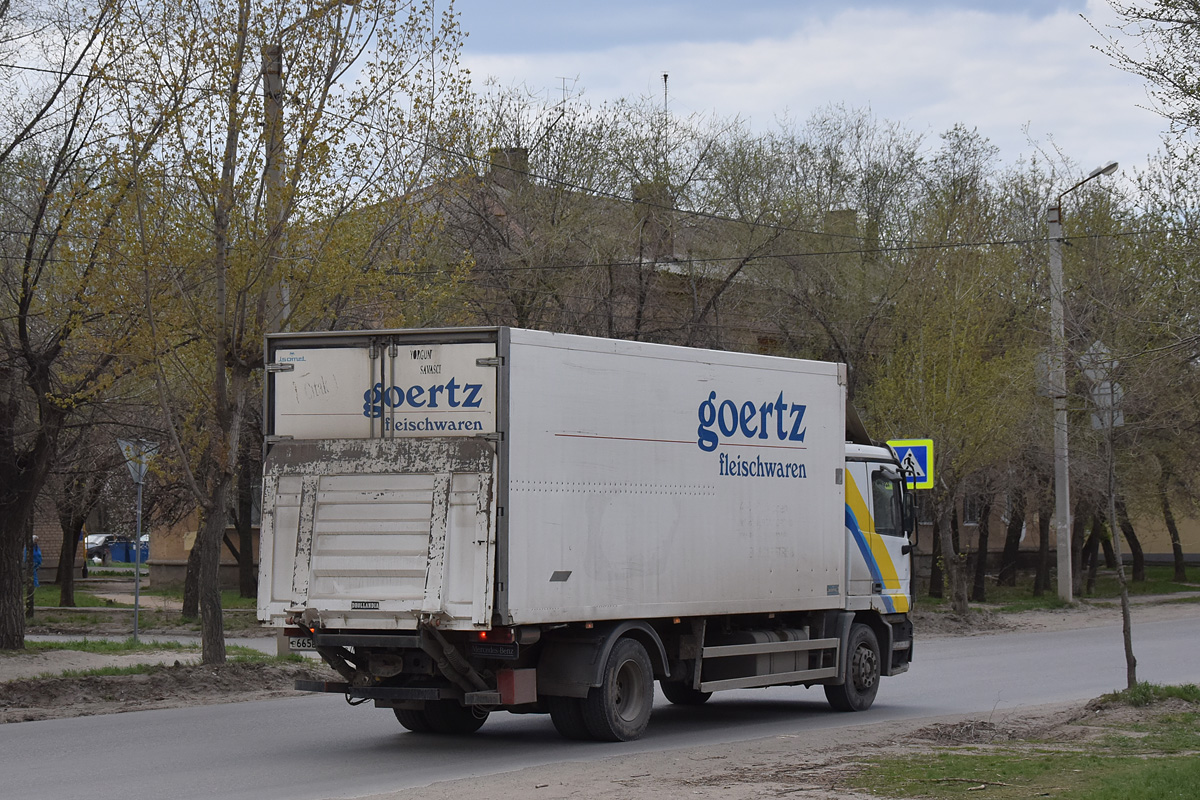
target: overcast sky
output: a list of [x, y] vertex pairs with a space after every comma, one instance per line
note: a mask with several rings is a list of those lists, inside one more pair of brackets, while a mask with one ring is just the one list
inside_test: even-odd
[[524, 84], [556, 100], [562, 96], [563, 79], [595, 103], [615, 97], [663, 96], [662, 73], [669, 73], [669, 108], [680, 116], [694, 112], [741, 117], [763, 131], [785, 115], [801, 121], [828, 103], [870, 108], [879, 118], [900, 122], [937, 144], [937, 134], [960, 122], [977, 129], [999, 147], [1002, 160], [1009, 163], [1053, 144], [1085, 171], [1111, 160], [1120, 160], [1123, 172], [1142, 166], [1158, 146], [1166, 122], [1149, 110], [1143, 82], [1115, 68], [1095, 47], [1103, 42], [1089, 22], [1102, 30], [1116, 19], [1105, 0], [792, 0], [593, 0], [589, 2], [538, 0], [456, 0], [468, 38], [462, 55], [478, 87], [489, 75], [503, 84]]

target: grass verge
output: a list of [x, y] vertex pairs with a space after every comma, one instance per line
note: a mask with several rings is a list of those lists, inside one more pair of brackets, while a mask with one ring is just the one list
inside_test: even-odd
[[1089, 705], [1089, 717], [1045, 735], [999, 742], [981, 742], [909, 752], [902, 756], [873, 759], [847, 781], [852, 787], [891, 797], [953, 798], [985, 796], [995, 798], [1053, 797], [1068, 800], [1166, 800], [1197, 797], [1200, 772], [1200, 687], [1140, 684], [1134, 689], [1107, 695]]
[[[1033, 575], [1022, 573], [1016, 586], [1003, 586], [988, 582], [984, 607], [1004, 613], [1038, 610], [1056, 610], [1072, 607], [1058, 598], [1051, 574], [1051, 587], [1040, 597], [1033, 595]], [[1168, 565], [1155, 565], [1146, 567], [1146, 581], [1128, 583], [1130, 597], [1197, 592], [1197, 584], [1175, 582], [1173, 566]], [[1115, 570], [1102, 570], [1098, 575], [1094, 591], [1081, 593], [1077, 600], [1120, 602], [1120, 590]], [[949, 612], [950, 606], [948, 599], [920, 597], [916, 605], [931, 610]], [[1200, 602], [1200, 598], [1186, 597], [1171, 602]], [[1127, 578], [1131, 576], [1131, 569], [1126, 567]], [[972, 602], [971, 607], [978, 608], [979, 604]]]

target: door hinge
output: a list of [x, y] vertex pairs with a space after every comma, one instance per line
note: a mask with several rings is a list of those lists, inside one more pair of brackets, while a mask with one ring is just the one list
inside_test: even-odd
[[484, 433], [474, 434], [474, 438], [478, 438], [494, 442], [503, 442], [503, 432], [491, 432], [489, 433]]
[[265, 365], [265, 369], [269, 373], [290, 372], [295, 370], [295, 363], [270, 363]]
[[503, 357], [485, 357], [476, 359], [476, 366], [483, 367], [500, 367], [503, 363]]

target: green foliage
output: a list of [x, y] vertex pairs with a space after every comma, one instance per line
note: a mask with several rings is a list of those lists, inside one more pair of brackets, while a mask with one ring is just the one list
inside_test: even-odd
[[[34, 596], [35, 607], [58, 607], [60, 600], [60, 590], [58, 586], [52, 585], [41, 585], [35, 589]], [[92, 593], [76, 589], [74, 596], [76, 607], [80, 608], [103, 607], [114, 606], [112, 602], [97, 597]]]
[[[994, 585], [988, 586], [988, 604], [999, 606], [1001, 611], [1017, 611], [1044, 608], [1054, 608], [1069, 607], [1051, 594], [1040, 597], [1032, 597], [1032, 576], [1027, 575], [1018, 580], [1018, 585], [1013, 587]], [[1157, 565], [1146, 566], [1146, 581], [1127, 584], [1130, 596], [1165, 595], [1195, 591], [1195, 586], [1176, 582], [1172, 579], [1173, 567]], [[1120, 587], [1114, 571], [1103, 570], [1098, 573], [1094, 591], [1080, 599], [1089, 601], [1120, 600]]]
[[1164, 700], [1173, 698], [1200, 705], [1200, 687], [1194, 684], [1172, 685], [1162, 685], [1145, 682], [1140, 682], [1131, 689], [1127, 689], [1103, 695], [1100, 699], [1101, 703], [1110, 704], [1127, 704], [1133, 706], [1145, 706]]
[[966, 798], [983, 789], [988, 797], [1015, 798], [1046, 796], [1076, 800], [1150, 800], [1193, 797], [1200, 778], [1200, 760], [1194, 757], [1200, 746], [1200, 710], [1160, 711], [1151, 707], [1166, 700], [1181, 700], [1194, 706], [1200, 705], [1200, 688], [1194, 685], [1164, 686], [1142, 683], [1131, 689], [1106, 695], [1087, 707], [1094, 712], [1119, 704], [1145, 709], [1132, 721], [1122, 716], [1088, 718], [1080, 721], [1090, 728], [1102, 727], [1109, 731], [1081, 747], [1074, 734], [1029, 740], [1006, 741], [983, 748], [961, 746], [873, 760], [849, 781], [852, 786], [891, 797]]
[[[221, 607], [226, 610], [235, 609], [256, 609], [256, 598], [243, 598], [238, 591], [233, 589], [224, 589], [220, 591]], [[174, 599], [182, 601], [184, 592], [183, 587], [176, 586], [157, 588], [143, 589], [141, 594]]]
[[871, 762], [866, 770], [850, 782], [855, 787], [890, 797], [954, 798], [976, 796], [978, 788], [986, 788], [986, 796], [993, 798], [1022, 798], [1048, 796], [1067, 800], [1184, 800], [1193, 797], [1200, 778], [1200, 760], [1190, 755], [1153, 758], [1088, 754], [1062, 751], [1035, 753], [1003, 750], [995, 754], [942, 753]]

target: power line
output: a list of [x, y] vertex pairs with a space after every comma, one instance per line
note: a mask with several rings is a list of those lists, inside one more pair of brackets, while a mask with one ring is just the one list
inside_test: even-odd
[[[1047, 244], [1048, 238], [1038, 238], [914, 244], [900, 246], [776, 253], [754, 253], [725, 256], [695, 257], [664, 262], [653, 262], [630, 260], [516, 266], [482, 267], [483, 272], [535, 272], [645, 266], [651, 263], [664, 263], [673, 266], [697, 265], [748, 261], [764, 261], [850, 255], [869, 255], [956, 249], [963, 249]], [[1200, 233], [1200, 228], [1180, 229], [1151, 229], [1091, 234], [1063, 238], [1070, 242], [1138, 236], [1183, 234], [1194, 235]], [[57, 236], [91, 242], [101, 241], [101, 237], [79, 234], [57, 234], [43, 233], [42, 236]], [[396, 274], [402, 277], [442, 274], [448, 270], [431, 269], [408, 271]], [[50, 263], [79, 264], [89, 263], [81, 259], [51, 257], [43, 260]], [[157, 266], [158, 262], [123, 259], [126, 266], [148, 267]], [[253, 253], [256, 248], [243, 243], [232, 245], [234, 252]], [[0, 229], [0, 235], [27, 236], [25, 231]], [[13, 261], [22, 261], [24, 256], [0, 253], [0, 257]], [[141, 240], [119, 239], [116, 244], [139, 244]]]

